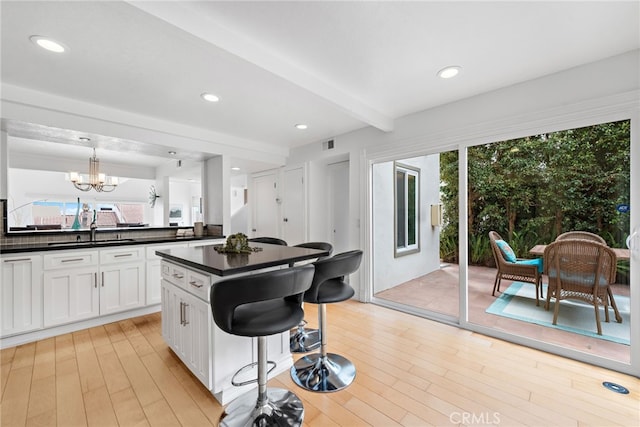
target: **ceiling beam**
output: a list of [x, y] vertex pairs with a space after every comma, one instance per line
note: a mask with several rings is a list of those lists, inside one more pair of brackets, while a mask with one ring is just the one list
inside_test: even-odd
[[380, 130], [387, 132], [392, 131], [394, 127], [393, 119], [379, 112], [343, 90], [282, 58], [242, 34], [233, 32], [223, 27], [188, 2], [163, 2], [127, 1], [133, 6], [174, 26], [251, 63], [294, 84], [303, 89], [331, 103], [346, 114]]

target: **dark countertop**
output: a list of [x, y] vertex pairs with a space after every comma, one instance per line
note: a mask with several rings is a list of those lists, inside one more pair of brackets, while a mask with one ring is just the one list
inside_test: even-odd
[[245, 254], [221, 254], [215, 251], [214, 245], [210, 245], [190, 248], [180, 248], [155, 251], [157, 255], [165, 259], [193, 268], [220, 276], [226, 276], [243, 272], [287, 264], [329, 255], [327, 251], [297, 247], [265, 244], [250, 242], [251, 247], [261, 247], [262, 251]]
[[96, 248], [117, 247], [131, 245], [143, 245], [159, 243], [174, 243], [198, 241], [221, 239], [225, 236], [204, 236], [202, 237], [160, 237], [138, 238], [104, 239], [99, 238], [94, 242], [83, 241], [77, 242], [73, 241], [59, 242], [44, 242], [16, 244], [4, 244], [0, 246], [0, 253], [5, 254], [44, 251], [48, 251]]

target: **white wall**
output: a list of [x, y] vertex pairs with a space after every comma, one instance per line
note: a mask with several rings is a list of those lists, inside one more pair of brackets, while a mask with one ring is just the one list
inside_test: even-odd
[[430, 205], [439, 202], [439, 157], [435, 155], [398, 160], [402, 163], [420, 169], [420, 191], [419, 195], [420, 209], [420, 252], [394, 258], [394, 170], [392, 161], [375, 164], [373, 168], [373, 206], [372, 210], [373, 222], [373, 279], [374, 293], [382, 291], [412, 279], [429, 273], [439, 268], [440, 263], [439, 252], [439, 229], [435, 229], [431, 226], [430, 215]]
[[169, 193], [170, 207], [175, 206], [182, 206], [182, 219], [178, 220], [170, 217], [167, 222], [178, 222], [180, 226], [189, 226], [193, 225], [194, 219], [192, 216], [192, 208], [194, 197], [199, 199], [201, 194], [201, 186], [199, 182], [174, 181], [170, 181], [169, 186]]
[[230, 191], [230, 209], [231, 213], [229, 234], [242, 233], [249, 235], [248, 227], [249, 217], [249, 212], [248, 205], [245, 204], [244, 197], [245, 191], [248, 187], [246, 174], [240, 175], [233, 175], [230, 179], [231, 186]]

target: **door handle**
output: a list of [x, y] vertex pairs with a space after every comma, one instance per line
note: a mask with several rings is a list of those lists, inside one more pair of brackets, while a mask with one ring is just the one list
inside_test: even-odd
[[197, 284], [199, 283], [195, 281], [190, 281], [189, 283], [190, 285], [195, 287], [200, 288], [204, 285], [201, 284]]
[[105, 271], [101, 272], [101, 286], [104, 287], [104, 272]]
[[94, 288], [96, 288], [97, 290], [98, 285], [97, 272], [94, 272]]
[[185, 303], [183, 303], [184, 311], [184, 326], [188, 325], [189, 323], [187, 316], [187, 307], [189, 307], [189, 304]]
[[180, 324], [184, 326], [184, 309], [183, 311], [184, 305], [183, 307], [184, 303], [182, 302], [180, 302]]

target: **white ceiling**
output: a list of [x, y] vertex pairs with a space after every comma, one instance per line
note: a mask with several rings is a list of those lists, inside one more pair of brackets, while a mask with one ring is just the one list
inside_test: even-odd
[[[295, 2], [167, 1], [155, 2], [91, 1], [1, 1], [1, 79], [6, 83], [215, 132], [223, 140], [290, 148], [326, 139], [370, 125], [384, 132], [392, 131], [396, 119], [405, 115], [640, 48], [640, 1], [544, 1], [348, 2]], [[159, 163], [171, 161], [164, 153], [169, 147], [152, 147], [132, 141], [110, 141], [108, 135], [90, 135], [107, 149], [138, 155], [157, 156]], [[43, 51], [28, 40], [31, 35], [47, 35], [65, 44], [69, 50], [61, 55]], [[450, 80], [438, 79], [436, 72], [449, 64], [463, 67], [460, 76]], [[39, 130], [6, 121], [2, 124], [26, 140]], [[205, 103], [198, 96], [208, 90], [222, 99], [216, 104]], [[214, 154], [177, 147], [196, 159]], [[77, 135], [56, 129], [59, 144]], [[296, 123], [308, 124], [306, 132], [293, 128]], [[253, 171], [266, 165], [253, 164]], [[21, 143], [22, 150], [31, 144]]]

